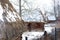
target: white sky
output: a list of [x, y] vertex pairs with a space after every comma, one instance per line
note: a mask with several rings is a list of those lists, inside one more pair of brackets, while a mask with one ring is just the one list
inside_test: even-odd
[[[41, 10], [44, 10], [44, 8], [48, 9], [49, 7], [51, 9], [53, 5], [54, 7], [53, 1], [51, 0], [27, 0], [28, 4], [27, 2], [27, 5], [25, 4], [25, 7], [28, 8], [27, 6], [28, 5], [32, 8], [34, 8], [32, 9], [39, 7], [37, 8], [41, 8]], [[22, 0], [21, 4], [23, 4], [24, 3], [23, 0]]]
[[[23, 2], [25, 1], [23, 0], [21, 1], [21, 5], [23, 5], [25, 8], [30, 10], [31, 8], [31, 11], [33, 10], [32, 9], [40, 8], [40, 9], [44, 15], [45, 11], [46, 11], [54, 13], [54, 7], [53, 9], [54, 5], [54, 4], [53, 0], [25, 0], [28, 2], [26, 3]], [[35, 12], [30, 12], [26, 12], [22, 14], [23, 16], [23, 18], [22, 16], [23, 20], [27, 21], [28, 20], [32, 21], [33, 20], [35, 21], [38, 20], [36, 21], [40, 20], [40, 18], [42, 18], [39, 14], [41, 13], [36, 13], [39, 11], [33, 11]], [[22, 9], [24, 9], [23, 7]], [[23, 4], [24, 3], [24, 6]], [[25, 15], [23, 15], [23, 14], [24, 14]], [[30, 16], [30, 14], [31, 14], [31, 15]], [[27, 17], [27, 15], [28, 15], [28, 16]], [[54, 19], [55, 19], [55, 18], [54, 17]], [[42, 20], [44, 19], [41, 19]]]
[[[28, 7], [29, 6], [31, 7], [29, 8], [35, 9], [36, 8], [40, 8], [44, 14], [44, 10], [46, 10], [52, 12], [53, 12], [53, 7], [51, 6], [55, 6], [54, 5], [52, 0], [27, 0], [28, 4], [28, 6], [26, 4], [24, 5], [27, 9]], [[10, 1], [16, 10], [19, 12], [19, 0], [10, 0]], [[0, 4], [0, 19], [3, 20], [2, 17], [3, 10], [2, 9]], [[23, 0], [20, 1], [22, 1], [21, 4], [23, 4]], [[12, 15], [9, 16], [14, 17]], [[37, 18], [39, 18], [38, 16]]]

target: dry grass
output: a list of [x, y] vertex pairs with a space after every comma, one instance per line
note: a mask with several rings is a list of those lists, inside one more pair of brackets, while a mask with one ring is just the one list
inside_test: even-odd
[[[10, 2], [9, 0], [0, 0], [1, 5], [3, 9], [7, 8], [7, 5], [8, 5], [8, 10], [10, 10], [12, 13], [13, 11], [17, 13], [17, 12], [13, 6]], [[7, 5], [6, 4], [7, 4]]]

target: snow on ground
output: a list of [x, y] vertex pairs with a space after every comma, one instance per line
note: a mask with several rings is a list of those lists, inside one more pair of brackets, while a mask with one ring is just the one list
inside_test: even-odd
[[46, 33], [51, 33], [54, 28], [55, 30], [55, 27], [53, 27], [57, 24], [55, 23], [49, 23], [44, 25], [44, 30], [48, 32]]
[[25, 37], [28, 37], [28, 40], [31, 40], [39, 38], [43, 36], [44, 32], [24, 32], [22, 35], [22, 40], [25, 40]]

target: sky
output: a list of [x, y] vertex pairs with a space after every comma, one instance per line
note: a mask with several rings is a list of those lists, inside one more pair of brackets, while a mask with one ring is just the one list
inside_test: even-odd
[[[39, 8], [42, 12], [44, 15], [45, 11], [49, 12], [54, 13], [54, 4], [53, 0], [25, 0], [25, 1], [26, 1], [28, 2], [24, 3], [24, 0], [21, 0], [23, 1], [21, 1], [21, 3], [21, 5], [25, 6], [21, 8], [24, 9], [25, 8], [31, 10], [28, 12], [29, 11], [24, 11], [24, 13], [22, 13], [22, 17], [24, 21], [42, 21], [43, 23], [43, 21], [42, 17], [38, 11], [37, 11], [33, 9], [38, 9]], [[51, 16], [48, 12], [47, 16], [50, 16], [48, 18], [52, 20], [54, 19], [55, 21], [55, 19], [54, 15], [52, 18]]]
[[[45, 7], [45, 10], [48, 10], [49, 7], [51, 10], [53, 5], [54, 7], [54, 4], [52, 0], [25, 0], [27, 1], [27, 5], [25, 3], [25, 7], [28, 8], [29, 7], [26, 7], [28, 5], [33, 9], [37, 8], [41, 8], [41, 10], [44, 10]], [[21, 4], [23, 4], [25, 2], [22, 0]]]
[[[27, 5], [26, 2], [25, 4], [23, 0], [21, 0], [21, 5], [22, 5], [27, 9], [31, 8], [31, 10], [35, 9], [36, 8], [40, 8], [41, 11], [42, 9], [43, 15], [45, 11], [53, 12], [53, 8], [54, 4], [52, 0], [25, 0], [27, 1]], [[23, 20], [27, 21], [28, 20], [33, 21], [31, 20], [37, 21], [35, 20], [39, 21], [40, 19], [43, 20], [41, 15], [40, 17], [39, 15], [41, 14], [37, 11], [35, 10], [33, 11], [28, 14], [28, 12], [25, 12], [22, 17]], [[13, 3], [12, 4], [19, 14], [19, 0], [8, 0], [11, 2], [9, 3]], [[7, 12], [9, 13], [7, 20], [9, 21], [9, 19], [8, 19], [9, 17], [12, 21], [16, 20], [14, 18], [14, 14], [13, 16], [11, 12]], [[3, 18], [2, 16], [3, 10], [0, 4], [0, 19], [3, 21], [2, 17]], [[24, 3], [24, 5], [22, 4]], [[34, 14], [31, 14], [32, 13]], [[37, 14], [36, 15], [36, 13], [37, 13]], [[26, 14], [26, 15], [25, 16], [25, 14]], [[37, 17], [36, 18], [36, 16], [37, 16]], [[11, 19], [11, 17], [12, 17], [12, 18]]]

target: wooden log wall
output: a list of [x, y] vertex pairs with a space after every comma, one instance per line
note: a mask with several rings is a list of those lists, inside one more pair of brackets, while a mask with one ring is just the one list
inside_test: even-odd
[[25, 22], [24, 24], [27, 26], [28, 30], [31, 28], [31, 30], [40, 29], [40, 30], [44, 30], [44, 24], [46, 23], [40, 22]]

